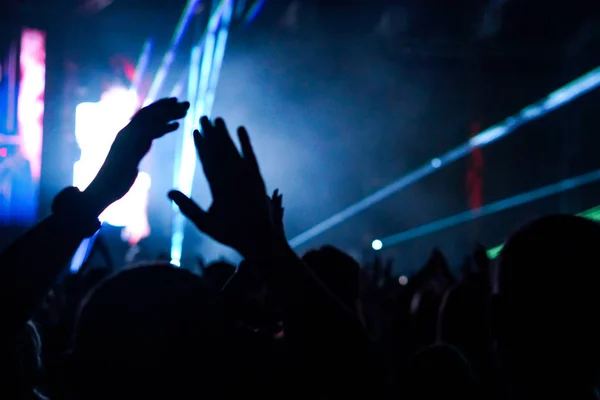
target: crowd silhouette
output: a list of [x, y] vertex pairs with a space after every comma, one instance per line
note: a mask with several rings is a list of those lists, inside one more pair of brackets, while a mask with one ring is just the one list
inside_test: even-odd
[[80, 242], [100, 229], [99, 214], [128, 191], [137, 176], [138, 166], [155, 139], [176, 130], [190, 105], [169, 97], [142, 108], [118, 134], [100, 171], [87, 189], [66, 188], [55, 197], [51, 213], [0, 254], [2, 325], [1, 333], [2, 398], [100, 400], [129, 399], [302, 398], [331, 399], [368, 398], [436, 399], [527, 399], [552, 397], [577, 400], [596, 398], [596, 375], [600, 353], [599, 330], [592, 315], [599, 299], [596, 245], [600, 242], [600, 226], [590, 220], [566, 215], [549, 216], [530, 222], [509, 236], [496, 263], [489, 260], [482, 245], [474, 248], [457, 277], [453, 275], [443, 254], [436, 249], [418, 274], [400, 282], [390, 261], [377, 259], [364, 267], [340, 250], [328, 245], [299, 256], [287, 244], [283, 223], [283, 198], [277, 190], [269, 197], [246, 129], [237, 129], [242, 153], [237, 149], [223, 120], [203, 117], [193, 139], [214, 201], [206, 211], [181, 192], [171, 191], [167, 196], [198, 229], [244, 257], [239, 267], [223, 262], [200, 266], [201, 275], [173, 266], [164, 261], [151, 261], [118, 269], [84, 267], [74, 276], [63, 273]]

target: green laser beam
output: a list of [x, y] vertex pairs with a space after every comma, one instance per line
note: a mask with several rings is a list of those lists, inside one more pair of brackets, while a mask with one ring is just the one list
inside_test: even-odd
[[[600, 222], [600, 205], [597, 206], [576, 215], [578, 216], [590, 219], [594, 221]], [[486, 252], [489, 259], [493, 259], [497, 257], [502, 249], [504, 245], [499, 245], [490, 249]]]

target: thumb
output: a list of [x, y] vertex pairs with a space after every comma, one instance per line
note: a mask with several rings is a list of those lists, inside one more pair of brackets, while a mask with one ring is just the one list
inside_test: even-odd
[[168, 193], [169, 199], [173, 201], [179, 208], [182, 213], [202, 231], [210, 235], [209, 229], [210, 231], [208, 220], [208, 214], [199, 207], [194, 201], [178, 190], [173, 190]]

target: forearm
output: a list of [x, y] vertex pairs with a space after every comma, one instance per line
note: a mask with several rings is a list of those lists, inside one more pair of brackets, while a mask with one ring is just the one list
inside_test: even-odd
[[31, 316], [42, 301], [60, 273], [69, 262], [82, 240], [93, 230], [97, 220], [92, 217], [84, 217], [82, 211], [77, 218], [77, 210], [86, 209], [82, 199], [76, 199], [81, 203], [72, 205], [73, 209], [73, 215], [67, 216], [63, 213], [55, 213], [37, 224], [0, 254], [0, 293], [3, 298], [0, 304], [12, 327], [19, 329]]
[[354, 314], [334, 295], [328, 289], [301, 260], [289, 246], [285, 239], [269, 236], [268, 239], [263, 239], [255, 247], [256, 251], [246, 256], [247, 260], [258, 267], [271, 291], [283, 302], [285, 307], [291, 308], [304, 307], [308, 304], [320, 304], [323, 310], [345, 316], [354, 321]]
[[[311, 382], [318, 386], [325, 385], [329, 394], [335, 396], [363, 391], [368, 392], [374, 376], [379, 376], [377, 356], [370, 340], [355, 312], [348, 309], [339, 301], [298, 257], [288, 245], [280, 243], [270, 245], [271, 252], [263, 251], [260, 264], [253, 260], [253, 264], [260, 265], [270, 290], [281, 299], [284, 305], [284, 328], [290, 348], [301, 365], [313, 365], [310, 369], [303, 371]], [[336, 370], [342, 381], [332, 381], [331, 372]]]
[[245, 258], [259, 269], [270, 291], [283, 303], [286, 331], [294, 337], [294, 330], [310, 341], [319, 339], [323, 344], [335, 339], [337, 346], [353, 348], [357, 341], [368, 343], [368, 337], [356, 313], [345, 306], [313, 273], [292, 250], [284, 239], [268, 239], [255, 247], [259, 250]]

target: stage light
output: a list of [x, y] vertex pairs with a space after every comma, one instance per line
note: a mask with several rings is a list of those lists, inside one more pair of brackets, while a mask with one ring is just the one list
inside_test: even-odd
[[439, 167], [435, 167], [431, 161], [394, 181], [388, 185], [337, 213], [288, 241], [293, 248], [304, 244], [310, 240], [396, 193], [430, 175], [441, 167], [449, 164], [470, 154], [474, 148], [483, 147], [500, 139], [515, 131], [519, 127], [526, 123], [543, 116], [569, 102], [600, 86], [600, 66], [553, 92], [543, 99], [523, 109], [518, 113], [505, 119], [504, 121], [485, 130], [468, 141], [438, 157]]
[[375, 240], [373, 240], [372, 245], [373, 250], [378, 251], [382, 249], [383, 245], [382, 241], [377, 239]]
[[431, 165], [432, 167], [437, 169], [437, 168], [441, 167], [442, 163], [442, 162], [439, 158], [435, 158], [431, 160]]
[[399, 277], [399, 284], [402, 286], [404, 286], [408, 284], [408, 278], [405, 276], [403, 275]]
[[[174, 186], [183, 193], [189, 196], [191, 195], [193, 180], [196, 164], [196, 153], [192, 134], [192, 130], [196, 119], [195, 112], [195, 107], [192, 107], [184, 119], [182, 138], [183, 142], [179, 154], [176, 158], [174, 164]], [[179, 267], [181, 260], [184, 234], [186, 219], [180, 211], [175, 203], [172, 203], [174, 214], [172, 226], [171, 245], [170, 255], [172, 264]], [[196, 46], [192, 49], [190, 63], [190, 70], [188, 80], [187, 97], [193, 105], [196, 100], [202, 50], [201, 46]]]
[[157, 97], [161, 87], [167, 76], [170, 68], [175, 58], [177, 50], [185, 32], [200, 1], [201, 0], [188, 0], [186, 4], [173, 34], [169, 48], [163, 57], [162, 61], [152, 82], [146, 98], [143, 103], [145, 105], [152, 103]]
[[482, 207], [477, 210], [471, 210], [427, 224], [381, 239], [382, 246], [391, 246], [400, 244], [409, 240], [421, 237], [485, 216], [525, 204], [585, 185], [595, 182], [600, 181], [600, 169], [572, 178], [568, 179], [524, 193], [489, 204]]
[[[188, 97], [194, 106], [184, 122], [183, 141], [180, 154], [175, 161], [174, 186], [183, 193], [189, 196], [192, 190], [197, 156], [193, 142], [192, 131], [199, 117], [205, 115], [210, 116], [212, 111], [221, 68], [223, 62], [234, 5], [232, 0], [222, 0], [215, 10], [208, 23], [206, 32], [201, 41], [193, 48], [190, 63], [190, 73], [188, 83]], [[171, 263], [178, 266], [181, 260], [185, 225], [185, 218], [174, 204], [174, 214], [172, 229], [171, 252]]]

